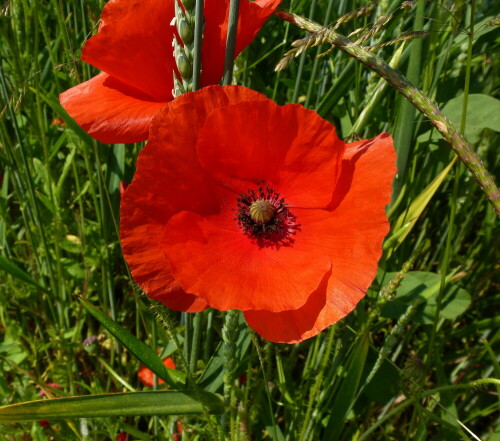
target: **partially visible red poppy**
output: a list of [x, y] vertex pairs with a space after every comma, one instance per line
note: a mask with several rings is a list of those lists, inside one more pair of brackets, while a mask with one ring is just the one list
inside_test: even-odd
[[315, 335], [353, 310], [372, 282], [382, 253], [382, 240], [390, 229], [384, 208], [390, 199], [391, 185], [395, 172], [395, 154], [391, 137], [386, 132], [373, 139], [346, 144], [336, 136], [334, 127], [315, 113], [299, 105], [279, 106], [259, 93], [237, 86], [211, 86], [199, 91], [183, 95], [162, 111], [152, 122], [149, 142], [139, 155], [135, 177], [121, 200], [121, 238], [124, 254], [136, 281], [148, 295], [174, 309], [192, 312], [211, 306], [220, 310], [238, 309], [244, 311], [248, 324], [267, 339], [278, 342], [296, 342]]
[[[82, 60], [104, 71], [92, 79], [68, 90], [60, 95], [61, 104], [83, 129], [96, 139], [105, 143], [129, 143], [147, 140], [149, 123], [154, 115], [172, 99], [173, 73], [176, 69], [172, 49], [175, 28], [170, 24], [174, 16], [174, 0], [111, 0], [103, 9], [98, 33], [86, 42], [82, 54]], [[205, 24], [202, 51], [202, 86], [218, 83], [223, 73], [227, 30], [227, 19], [230, 0], [205, 0]], [[267, 19], [282, 0], [242, 0], [240, 4], [240, 15], [235, 55], [239, 54], [254, 38]]]
[[59, 117], [57, 117], [52, 120], [51, 125], [56, 126], [60, 125], [61, 126], [65, 126], [65, 122]]
[[[154, 387], [154, 373], [150, 369], [143, 365], [139, 368], [138, 375], [139, 380], [144, 386], [149, 387]], [[162, 360], [166, 368], [173, 369], [177, 369], [174, 361], [171, 357], [167, 357]], [[164, 381], [158, 377], [158, 385], [164, 384]]]
[[[54, 382], [51, 382], [44, 384], [49, 388], [48, 392], [53, 392], [49, 389], [55, 389], [62, 390], [62, 386], [59, 384]], [[41, 427], [45, 428], [50, 426], [50, 422], [47, 420], [40, 420], [38, 422]], [[46, 390], [42, 389], [38, 392], [39, 397], [43, 397], [47, 396]]]
[[[62, 390], [62, 386], [60, 384], [54, 382], [50, 382], [45, 384], [46, 387], [54, 389]], [[39, 396], [43, 397], [47, 395], [45, 390], [44, 389], [40, 389], [40, 390], [38, 393]], [[50, 392], [50, 389], [49, 390]]]
[[128, 441], [129, 438], [128, 433], [124, 432], [120, 432], [117, 437], [116, 441]]

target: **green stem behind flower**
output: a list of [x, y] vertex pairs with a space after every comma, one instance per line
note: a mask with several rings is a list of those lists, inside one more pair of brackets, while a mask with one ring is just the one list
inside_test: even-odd
[[226, 405], [229, 409], [230, 415], [229, 427], [230, 429], [229, 433], [233, 433], [236, 419], [236, 409], [234, 385], [236, 371], [238, 364], [236, 353], [236, 346], [238, 338], [239, 324], [239, 312], [236, 310], [228, 310], [225, 315], [224, 326], [222, 330], [222, 336], [224, 343], [224, 375], [223, 379], [224, 383], [224, 400]]
[[380, 58], [361, 46], [357, 45], [347, 38], [339, 34], [332, 29], [324, 27], [317, 23], [294, 14], [283, 12], [275, 12], [276, 16], [294, 24], [307, 31], [316, 35], [313, 43], [307, 47], [323, 44], [331, 44], [363, 64], [378, 74], [388, 82], [420, 111], [423, 115], [427, 117], [448, 142], [457, 155], [466, 166], [483, 189], [488, 199], [500, 218], [500, 192], [493, 179], [464, 137], [442, 113], [434, 102], [415, 86], [403, 75], [398, 71], [392, 68]]
[[203, 35], [203, 20], [204, 0], [196, 0], [195, 13], [194, 36], [193, 63], [193, 80], [192, 85], [193, 91], [200, 89], [201, 73], [201, 68], [202, 52], [201, 54]]
[[225, 61], [224, 74], [222, 82], [223, 85], [230, 85], [232, 81], [233, 70], [234, 64], [234, 57], [236, 45], [237, 29], [238, 20], [239, 12], [239, 0], [231, 0], [230, 5], [228, 20], [228, 30], [226, 44]]

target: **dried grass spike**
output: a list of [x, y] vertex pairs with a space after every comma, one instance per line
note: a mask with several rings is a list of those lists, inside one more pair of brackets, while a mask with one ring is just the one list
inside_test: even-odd
[[335, 47], [333, 44], [329, 49], [317, 55], [316, 58], [321, 58], [326, 56], [332, 52], [335, 48]]
[[370, 15], [377, 5], [377, 3], [373, 2], [358, 9], [350, 12], [342, 16], [338, 19], [334, 28], [335, 30], [342, 24], [357, 18]]
[[408, 12], [416, 5], [417, 1], [415, 0], [411, 1], [404, 1], [401, 5], [401, 9], [402, 9], [406, 12]]
[[293, 57], [290, 56], [286, 56], [280, 60], [276, 66], [274, 70], [276, 71], [274, 72], [280, 72], [286, 69], [290, 63]]
[[370, 50], [375, 50], [391, 45], [412, 40], [425, 37], [429, 35], [431, 31], [412, 31], [403, 34], [400, 36], [392, 40], [373, 46], [367, 48]]
[[394, 16], [394, 12], [386, 15], [380, 16], [376, 21], [371, 29], [370, 29], [355, 42], [358, 45], [363, 43], [370, 39], [384, 28], [391, 20]]

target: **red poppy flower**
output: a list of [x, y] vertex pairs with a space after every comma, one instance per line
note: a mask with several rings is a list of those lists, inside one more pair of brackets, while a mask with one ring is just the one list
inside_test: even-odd
[[[139, 380], [144, 386], [149, 387], [154, 387], [154, 373], [150, 369], [143, 365], [142, 364], [137, 374]], [[162, 360], [166, 368], [173, 369], [177, 369], [174, 361], [171, 357], [167, 357]], [[158, 384], [164, 384], [164, 381], [158, 377]]]
[[[83, 129], [96, 139], [105, 143], [130, 143], [147, 140], [150, 120], [165, 104], [172, 100], [173, 73], [176, 69], [172, 46], [175, 30], [174, 26], [170, 24], [174, 16], [174, 0], [111, 0], [103, 9], [98, 33], [87, 41], [82, 51], [82, 60], [104, 71], [92, 79], [68, 90], [60, 95], [61, 104]], [[227, 19], [230, 0], [206, 0], [204, 13], [205, 19], [204, 38], [202, 48], [202, 86], [218, 83], [223, 73], [227, 30]], [[236, 56], [252, 41], [262, 26], [282, 0], [242, 0], [240, 4], [240, 15], [236, 45]]]
[[391, 137], [384, 133], [373, 139], [346, 144], [337, 137], [334, 127], [315, 113], [298, 105], [279, 106], [259, 93], [237, 86], [211, 86], [199, 91], [183, 95], [159, 113], [152, 123], [149, 142], [139, 155], [136, 173], [121, 201], [121, 238], [124, 254], [136, 281], [148, 295], [173, 309], [194, 312], [210, 306], [220, 310], [237, 309], [244, 311], [248, 324], [267, 339], [278, 342], [296, 342], [315, 335], [353, 310], [373, 280], [382, 251], [381, 244], [389, 229], [384, 207], [390, 201], [391, 184], [395, 171], [395, 154]]
[[[62, 386], [60, 384], [53, 382], [49, 382], [49, 383], [44, 384], [50, 388], [49, 391], [52, 392], [50, 389], [55, 389], [62, 390]], [[43, 397], [47, 395], [46, 391], [44, 389], [40, 389], [40, 390], [38, 393], [39, 396]]]

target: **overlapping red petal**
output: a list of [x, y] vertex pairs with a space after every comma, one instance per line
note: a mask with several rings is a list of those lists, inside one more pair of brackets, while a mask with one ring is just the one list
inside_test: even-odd
[[[237, 86], [224, 87], [212, 86], [194, 93], [183, 95], [154, 119], [150, 141], [140, 155], [134, 180], [125, 193], [122, 204], [121, 238], [125, 255], [135, 279], [149, 295], [167, 303], [196, 299], [204, 307], [244, 310], [249, 325], [271, 341], [292, 342], [311, 337], [352, 311], [373, 280], [382, 251], [381, 244], [389, 228], [384, 209], [390, 198], [392, 179], [395, 173], [395, 156], [391, 138], [385, 133], [371, 140], [346, 145], [336, 137], [333, 127], [314, 113], [295, 105], [280, 107], [256, 92]], [[294, 228], [284, 230], [291, 240], [283, 243], [273, 238], [262, 240], [245, 231], [236, 219], [238, 195], [263, 180], [285, 199], [294, 215]]]
[[147, 136], [151, 120], [154, 116], [165, 104], [160, 102], [153, 102], [143, 94], [105, 73], [101, 73], [93, 78], [66, 91], [60, 95], [60, 102], [65, 109], [78, 123], [86, 132], [96, 139], [104, 143], [127, 143], [143, 141]]
[[[98, 33], [88, 40], [82, 52], [82, 60], [100, 69], [104, 73], [61, 94], [61, 104], [83, 129], [98, 140], [108, 143], [123, 142], [128, 143], [146, 140], [148, 136], [147, 126], [158, 110], [172, 100], [173, 74], [176, 70], [172, 47], [175, 29], [171, 23], [174, 16], [174, 0], [110, 0], [103, 9]], [[203, 46], [202, 73], [202, 85], [218, 83], [223, 74], [229, 0], [205, 0], [205, 34]], [[278, 5], [281, 0], [260, 0], [253, 2], [242, 0], [240, 7], [240, 16], [237, 40], [236, 55], [252, 41], [266, 20]]]
[[175, 28], [169, 24], [174, 16], [174, 2], [162, 0], [111, 0], [104, 7], [101, 16], [101, 21], [98, 33], [87, 41], [82, 52], [82, 60], [94, 66], [131, 87], [149, 96], [152, 101], [166, 101], [172, 98], [171, 91], [173, 87], [173, 80], [172, 71], [175, 65], [172, 49], [172, 43]]

